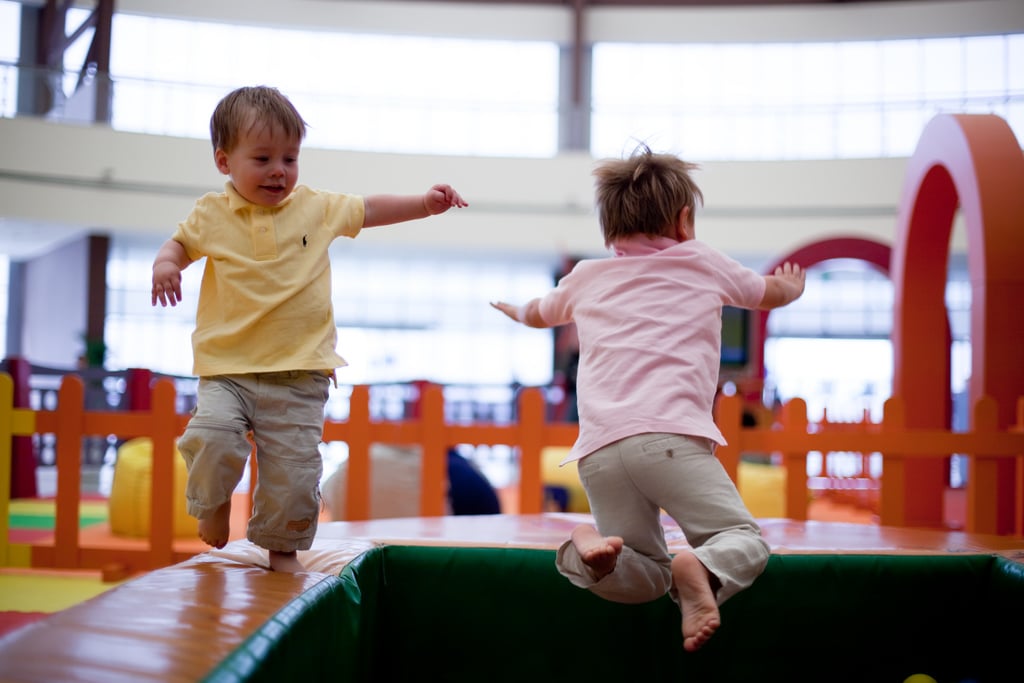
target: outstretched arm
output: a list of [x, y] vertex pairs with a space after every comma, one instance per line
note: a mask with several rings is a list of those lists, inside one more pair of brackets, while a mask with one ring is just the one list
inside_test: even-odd
[[787, 305], [801, 296], [805, 286], [806, 272], [798, 265], [787, 262], [776, 268], [774, 274], [765, 276], [766, 288], [759, 308], [765, 310]]
[[500, 311], [513, 320], [534, 328], [546, 328], [552, 326], [547, 324], [539, 314], [539, 299], [534, 299], [522, 306], [518, 306], [502, 302], [492, 302], [491, 306]]
[[156, 305], [158, 300], [162, 306], [174, 306], [182, 299], [181, 284], [181, 273], [192, 261], [187, 255], [184, 246], [172, 239], [166, 241], [159, 250], [153, 264], [153, 276], [151, 298], [152, 305]]
[[469, 204], [448, 184], [436, 184], [422, 195], [367, 195], [364, 200], [364, 227], [373, 227], [420, 219], [444, 212], [453, 207], [465, 207]]

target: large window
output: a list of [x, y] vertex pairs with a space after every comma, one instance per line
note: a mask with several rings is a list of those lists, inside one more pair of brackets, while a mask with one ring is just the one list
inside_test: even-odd
[[291, 98], [310, 125], [307, 142], [312, 147], [386, 152], [526, 157], [552, 157], [557, 151], [559, 50], [550, 42], [479, 40], [361, 34], [234, 25], [115, 14], [112, 33], [111, 72], [116, 83], [112, 126], [119, 130], [208, 138], [208, 118], [217, 101], [230, 90], [242, 85], [266, 84], [277, 87]]
[[[0, 3], [0, 63], [14, 64], [18, 61], [20, 46], [20, 4], [12, 2], [5, 1]], [[18, 81], [15, 68], [2, 68], [0, 74], [0, 116], [11, 117], [15, 115], [17, 110], [17, 85]]]
[[925, 124], [937, 113], [993, 113], [1004, 117], [1022, 138], [1024, 131], [1024, 35], [1005, 35], [875, 41], [740, 44], [644, 44], [604, 43], [594, 46], [592, 131], [591, 152], [596, 156], [619, 156], [641, 140], [695, 160], [772, 160], [910, 156]]
[[[570, 86], [560, 82], [560, 45], [543, 41], [458, 39], [300, 30], [181, 20], [119, 13], [114, 16], [111, 60], [114, 83], [113, 126], [119, 130], [206, 138], [209, 113], [220, 96], [240, 84], [273, 84], [292, 97], [311, 125], [308, 142], [313, 147], [386, 152], [545, 158], [559, 153], [559, 93]], [[1024, 34], [834, 42], [665, 44], [597, 43], [593, 49], [590, 153], [597, 157], [617, 156], [634, 149], [637, 140], [699, 161], [857, 158], [910, 156], [926, 121], [942, 112], [992, 113], [1002, 116], [1024, 139]], [[3, 115], [15, 113], [19, 3], [0, 2], [0, 61], [9, 63], [0, 76]], [[66, 52], [65, 92], [73, 89], [92, 36], [89, 29]], [[79, 27], [87, 10], [71, 9], [68, 28]]]

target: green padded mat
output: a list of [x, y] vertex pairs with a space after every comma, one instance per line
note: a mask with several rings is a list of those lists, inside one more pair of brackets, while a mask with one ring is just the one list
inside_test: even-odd
[[1024, 636], [1024, 566], [994, 555], [774, 555], [756, 584], [722, 605], [722, 625], [702, 650], [692, 654], [682, 650], [678, 607], [667, 597], [641, 605], [612, 604], [571, 585], [554, 568], [554, 551], [506, 548], [382, 546], [357, 557], [342, 572], [292, 604], [209, 675], [209, 681], [270, 681], [288, 678], [342, 681], [413, 681], [492, 682], [576, 681], [815, 682], [900, 683], [912, 673], [927, 673], [941, 683], [1004, 681], [999, 672], [1020, 670], [1018, 652]]

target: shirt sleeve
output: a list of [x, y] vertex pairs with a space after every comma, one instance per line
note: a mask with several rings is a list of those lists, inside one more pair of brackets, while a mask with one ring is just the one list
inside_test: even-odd
[[203, 215], [208, 210], [209, 194], [197, 200], [192, 210], [185, 220], [179, 223], [171, 239], [180, 243], [184, 248], [187, 255], [191, 261], [196, 261], [206, 255], [201, 246], [201, 236], [200, 225], [203, 221]]
[[730, 257], [716, 250], [709, 250], [718, 262], [716, 269], [722, 276], [719, 281], [723, 291], [724, 304], [750, 309], [756, 309], [760, 304], [764, 296], [766, 285], [764, 277], [757, 272], [747, 267]]
[[364, 198], [360, 195], [320, 192], [321, 197], [325, 198], [325, 222], [331, 229], [335, 237], [346, 237], [353, 238], [357, 236], [363, 227], [365, 218], [365, 207]]
[[577, 264], [575, 268], [560, 279], [556, 287], [550, 291], [540, 299], [538, 311], [545, 324], [551, 327], [555, 327], [573, 322], [573, 298], [572, 294], [578, 281], [581, 277], [578, 272], [581, 264]]

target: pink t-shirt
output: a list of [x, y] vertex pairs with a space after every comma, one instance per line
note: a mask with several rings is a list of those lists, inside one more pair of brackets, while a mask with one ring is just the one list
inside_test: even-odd
[[705, 437], [723, 445], [725, 441], [712, 416], [720, 363], [722, 305], [757, 308], [765, 293], [764, 277], [702, 242], [640, 237], [614, 244], [615, 258], [582, 260], [540, 302], [539, 314], [551, 326], [575, 322], [580, 342], [580, 360], [577, 381], [579, 436], [563, 464], [583, 457], [608, 444], [636, 434], [661, 432]]

